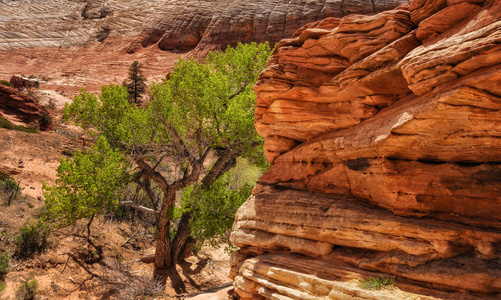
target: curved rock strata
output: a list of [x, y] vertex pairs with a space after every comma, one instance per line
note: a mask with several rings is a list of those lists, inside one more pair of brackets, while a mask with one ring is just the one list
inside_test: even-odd
[[52, 0], [48, 1], [36, 0], [5, 0], [0, 3], [0, 49], [36, 48], [45, 47], [65, 47], [83, 45], [95, 42], [114, 43], [118, 40], [129, 40], [126, 50], [130, 53], [151, 45], [156, 45], [162, 50], [190, 50], [195, 49], [197, 53], [204, 54], [211, 50], [242, 42], [277, 42], [283, 38], [290, 36], [300, 27], [311, 22], [333, 16], [339, 17], [352, 13], [375, 13], [393, 8], [407, 0], [292, 0], [254, 0], [250, 1], [228, 0], [216, 0], [212, 1], [200, 0], [181, 1], [177, 0], [154, 0], [146, 2], [137, 0]]
[[[232, 271], [236, 290], [243, 299], [495, 299], [501, 297], [501, 23], [501, 1], [415, 0], [409, 4], [371, 16], [354, 15], [341, 18], [330, 18], [304, 26], [290, 38], [281, 41], [257, 84], [256, 128], [265, 139], [265, 153], [273, 165], [259, 180], [253, 195], [237, 212], [231, 240], [241, 249], [233, 254]], [[374, 292], [361, 289], [360, 279], [381, 276], [396, 276], [396, 288]]]

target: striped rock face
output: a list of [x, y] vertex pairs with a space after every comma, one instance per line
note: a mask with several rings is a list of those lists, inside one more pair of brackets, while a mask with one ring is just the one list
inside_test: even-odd
[[[252, 197], [242, 206], [236, 217], [231, 239], [241, 249], [233, 254], [232, 270], [236, 291], [245, 299], [497, 299], [501, 292], [501, 21], [501, 1], [415, 0], [409, 4], [371, 16], [352, 15], [341, 18], [330, 18], [303, 26], [290, 38], [281, 41], [256, 86], [256, 129], [265, 139], [265, 152], [272, 166], [259, 180]], [[377, 292], [363, 290], [359, 283], [361, 278], [377, 277], [381, 274], [397, 279], [396, 289]]]

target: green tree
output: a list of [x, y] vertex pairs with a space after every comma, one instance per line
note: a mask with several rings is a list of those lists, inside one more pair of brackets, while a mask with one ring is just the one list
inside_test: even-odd
[[129, 164], [118, 150], [112, 149], [104, 137], [99, 137], [91, 149], [82, 152], [76, 151], [73, 158], [61, 159], [57, 171], [56, 185], [52, 186], [43, 185], [45, 200], [47, 211], [44, 218], [59, 226], [63, 226], [75, 223], [78, 219], [88, 218], [87, 230], [88, 238], [90, 237], [90, 227], [95, 215], [101, 212], [109, 211], [117, 204], [120, 197], [120, 192], [129, 181], [128, 174]]
[[141, 70], [142, 66], [138, 61], [134, 61], [129, 68], [129, 75], [127, 80], [124, 80], [123, 85], [126, 89], [129, 94], [128, 98], [131, 103], [139, 103], [142, 97], [146, 91], [146, 79], [143, 75]]
[[[194, 209], [185, 209], [177, 227], [173, 225], [176, 195], [184, 188], [194, 186], [198, 190], [209, 189], [214, 182], [236, 164], [237, 157], [258, 157], [263, 140], [255, 131], [253, 123], [254, 117], [255, 94], [252, 89], [260, 72], [264, 69], [271, 52], [268, 44], [239, 45], [235, 48], [227, 48], [225, 52], [210, 53], [203, 63], [181, 59], [177, 62], [169, 80], [151, 86], [152, 101], [140, 108], [128, 103], [125, 88], [112, 85], [103, 87], [99, 101], [95, 96], [84, 91], [63, 111], [65, 119], [71, 119], [95, 138], [104, 139], [114, 151], [118, 151], [134, 165], [127, 178], [139, 187], [152, 202], [148, 207], [131, 201], [121, 201], [120, 204], [132, 206], [155, 215], [157, 221], [156, 234], [155, 270], [159, 271], [170, 268], [183, 259], [194, 244], [195, 239], [191, 236], [190, 224], [194, 219]], [[99, 180], [101, 185], [109, 185], [113, 181], [103, 177]], [[54, 193], [65, 185], [58, 184], [49, 194]], [[171, 229], [176, 232], [171, 239]], [[115, 185], [109, 190], [117, 190]], [[68, 188], [75, 188], [70, 184]]]

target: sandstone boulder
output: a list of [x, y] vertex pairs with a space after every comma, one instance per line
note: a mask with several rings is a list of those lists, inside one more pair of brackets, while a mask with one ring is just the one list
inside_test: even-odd
[[51, 128], [49, 113], [46, 109], [37, 102], [35, 98], [15, 88], [0, 84], [0, 116], [8, 121], [15, 123], [20, 123], [25, 126], [31, 123], [37, 123], [40, 127], [41, 130], [47, 130]]

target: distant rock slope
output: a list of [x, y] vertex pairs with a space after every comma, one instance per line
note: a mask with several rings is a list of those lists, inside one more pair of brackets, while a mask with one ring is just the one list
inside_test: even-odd
[[[500, 299], [501, 290], [501, 0], [414, 0], [410, 4], [372, 16], [350, 15], [341, 19], [331, 18], [304, 26], [290, 38], [281, 41], [257, 84], [256, 128], [265, 139], [265, 152], [272, 165], [260, 179], [252, 196], [237, 213], [231, 239], [241, 249], [233, 254], [233, 277], [236, 291], [244, 299]], [[396, 275], [397, 289], [378, 292], [364, 290], [358, 285], [359, 278]]]
[[130, 53], [143, 47], [155, 44], [162, 50], [189, 50], [197, 48], [197, 52], [204, 53], [212, 49], [236, 44], [237, 42], [264, 41], [276, 42], [291, 35], [296, 29], [310, 22], [332, 16], [338, 17], [351, 13], [375, 13], [393, 8], [406, 0], [254, 0], [250, 1], [230, 0], [153, 0], [147, 1], [135, 0], [5, 0], [0, 3], [0, 49], [6, 49], [52, 47], [65, 47], [100, 42], [112, 43], [116, 39], [130, 39], [130, 43], [126, 50]]

